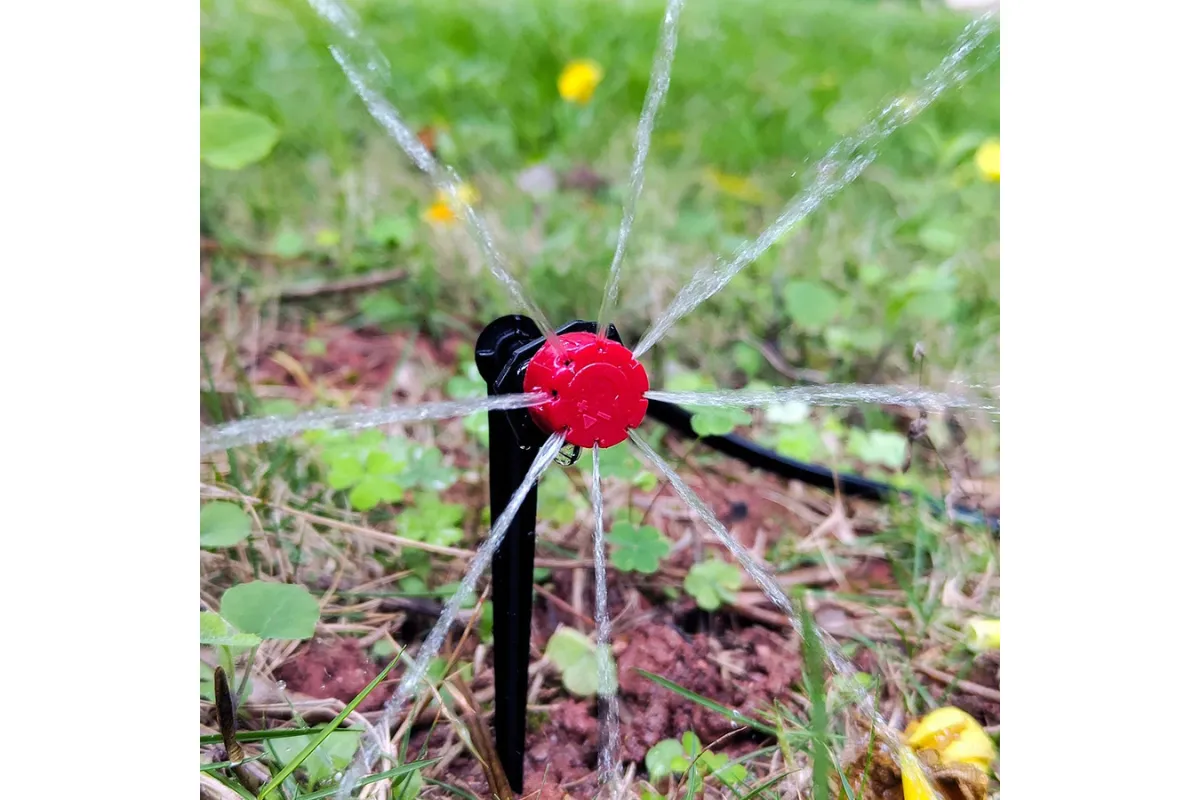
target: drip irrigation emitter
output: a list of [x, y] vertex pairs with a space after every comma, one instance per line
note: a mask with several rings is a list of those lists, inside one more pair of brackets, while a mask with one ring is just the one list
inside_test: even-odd
[[[482, 331], [476, 345], [476, 364], [492, 395], [540, 393], [548, 397], [541, 404], [519, 410], [489, 410], [489, 462], [491, 520], [498, 518], [533, 465], [535, 455], [554, 432], [563, 432], [566, 442], [558, 460], [565, 465], [573, 464], [583, 448], [619, 445], [648, 416], [751, 467], [853, 497], [881, 501], [913, 495], [887, 484], [790, 459], [738, 436], [698, 436], [691, 426], [691, 412], [677, 405], [643, 397], [649, 386], [646, 370], [623, 344], [615, 327], [610, 325], [605, 338], [597, 335], [597, 323], [579, 320], [559, 328], [556, 342], [547, 341], [531, 318], [510, 314], [493, 321]], [[536, 484], [528, 493], [492, 560], [492, 583], [495, 691], [494, 727], [497, 752], [511, 789], [522, 793], [532, 609], [537, 493]], [[998, 531], [998, 519], [984, 519], [971, 509], [954, 509], [962, 520], [982, 522]], [[925, 501], [935, 513], [942, 513], [942, 506], [926, 496]]]
[[[476, 364], [492, 395], [538, 392], [548, 395], [546, 402], [528, 409], [489, 411], [490, 501], [493, 521], [500, 515], [531, 468], [535, 454], [553, 432], [564, 431], [566, 444], [559, 461], [572, 464], [583, 447], [610, 447], [627, 439], [627, 430], [638, 426], [646, 414], [648, 381], [645, 371], [623, 345], [614, 326], [602, 340], [594, 322], [575, 321], [557, 330], [558, 343], [547, 342], [531, 319], [513, 314], [499, 318], [483, 329], [476, 346]], [[527, 495], [492, 561], [492, 582], [495, 690], [494, 729], [498, 756], [512, 790], [522, 793], [532, 608], [537, 492], [536, 485]]]

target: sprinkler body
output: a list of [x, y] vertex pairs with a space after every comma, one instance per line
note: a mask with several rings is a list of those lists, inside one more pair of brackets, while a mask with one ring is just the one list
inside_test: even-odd
[[546, 432], [565, 431], [567, 443], [588, 449], [597, 443], [603, 448], [614, 446], [628, 438], [628, 429], [637, 427], [645, 417], [649, 401], [643, 396], [649, 387], [645, 369], [622, 344], [609, 338], [602, 341], [594, 332], [583, 331], [561, 335], [561, 351], [547, 344], [540, 348], [528, 364], [523, 382], [525, 392], [543, 392], [551, 395], [551, 399], [530, 409], [530, 416]]
[[[514, 314], [494, 320], [481, 333], [476, 346], [476, 364], [491, 396], [532, 391], [559, 392], [549, 402], [530, 409], [489, 411], [489, 466], [492, 519], [498, 517], [531, 467], [535, 454], [553, 431], [568, 428], [568, 444], [591, 447], [593, 439], [608, 447], [625, 438], [625, 424], [638, 424], [644, 415], [647, 403], [641, 395], [647, 388], [645, 373], [622, 344], [615, 327], [610, 326], [604, 347], [596, 347], [596, 322], [574, 321], [558, 330], [568, 355], [567, 359], [546, 343], [532, 319]], [[537, 498], [536, 486], [526, 497], [492, 562], [495, 699], [494, 729], [497, 752], [511, 789], [522, 794], [530, 647]], [[615, 405], [597, 406], [593, 400], [605, 391], [619, 399]], [[627, 394], [639, 387], [640, 406]], [[616, 425], [620, 425], [620, 439], [614, 441]]]
[[[531, 319], [513, 314], [493, 321], [482, 332], [476, 344], [476, 364], [492, 395], [543, 392], [551, 396], [545, 402], [527, 409], [489, 411], [490, 502], [493, 520], [498, 517], [531, 467], [535, 454], [554, 431], [565, 431], [567, 443], [576, 450], [594, 445], [609, 447], [627, 439], [627, 429], [637, 427], [647, 415], [684, 435], [702, 439], [707, 445], [754, 468], [852, 496], [879, 501], [908, 495], [904, 491], [854, 475], [838, 474], [822, 466], [795, 461], [734, 435], [698, 437], [691, 425], [691, 412], [675, 404], [646, 400], [647, 375], [610, 324], [606, 341], [598, 339], [595, 322], [575, 321], [557, 330], [563, 349], [551, 348]], [[528, 494], [492, 562], [494, 662], [496, 692], [494, 725], [497, 751], [511, 789], [521, 795], [523, 783], [537, 501], [536, 485]], [[983, 520], [998, 530], [999, 520]]]

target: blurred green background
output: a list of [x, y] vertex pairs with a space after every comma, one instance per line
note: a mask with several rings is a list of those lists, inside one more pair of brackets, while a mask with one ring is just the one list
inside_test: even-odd
[[[407, 280], [353, 297], [339, 312], [347, 324], [440, 333], [476, 330], [496, 315], [514, 310], [459, 226], [426, 219], [436, 194], [370, 117], [327, 50], [328, 34], [304, 3], [275, 0], [202, 0], [202, 234], [222, 248], [211, 269], [215, 282], [250, 290], [266, 281], [330, 279], [404, 266]], [[911, 347], [923, 342], [934, 378], [956, 370], [985, 382], [998, 374], [999, 183], [983, 176], [974, 159], [980, 144], [999, 135], [998, 64], [994, 64], [895, 134], [866, 173], [682, 322], [653, 352], [656, 367], [681, 365], [712, 386], [794, 383], [763, 358], [763, 343], [785, 363], [832, 380], [916, 383]], [[615, 240], [637, 119], [647, 84], [664, 3], [643, 0], [363, 1], [351, 4], [391, 65], [390, 99], [413, 130], [427, 129], [439, 157], [471, 183], [518, 277], [554, 323], [596, 316]], [[697, 268], [760, 232], [804, 186], [805, 169], [891, 97], [904, 94], [945, 56], [968, 19], [925, 3], [691, 0], [684, 9], [671, 87], [656, 130], [616, 320], [627, 340], [635, 340]], [[593, 59], [605, 73], [589, 104], [565, 103], [556, 86], [563, 65], [577, 58]], [[558, 189], [535, 199], [519, 187], [523, 172], [537, 163], [556, 170]], [[572, 189], [571, 172], [607, 186]], [[279, 259], [269, 277], [261, 268], [263, 253]]]

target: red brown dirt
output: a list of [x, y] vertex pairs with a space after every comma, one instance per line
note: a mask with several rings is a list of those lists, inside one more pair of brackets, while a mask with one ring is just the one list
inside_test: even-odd
[[799, 659], [795, 648], [784, 637], [763, 627], [753, 627], [731, 632], [721, 642], [705, 633], [687, 637], [670, 625], [655, 623], [636, 629], [624, 639], [624, 646], [617, 659], [622, 703], [628, 723], [623, 729], [622, 758], [641, 761], [648, 749], [662, 739], [676, 737], [691, 729], [706, 743], [731, 733], [735, 726], [728, 718], [706, 709], [640, 675], [639, 670], [659, 675], [723, 706], [746, 713], [769, 706], [773, 700], [784, 695], [799, 676]]
[[[302, 694], [318, 699], [333, 698], [346, 702], [353, 700], [380, 672], [371, 662], [366, 653], [353, 640], [335, 639], [314, 641], [278, 669], [278, 677], [286, 683], [289, 691]], [[358, 707], [359, 711], [369, 712], [382, 708], [389, 696], [389, 687], [381, 685], [371, 692]]]

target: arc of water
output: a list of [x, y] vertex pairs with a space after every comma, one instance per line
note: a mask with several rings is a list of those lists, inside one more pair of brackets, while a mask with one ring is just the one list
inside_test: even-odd
[[827, 384], [821, 385], [709, 391], [673, 391], [650, 390], [645, 393], [645, 398], [683, 405], [750, 408], [797, 402], [820, 406], [885, 405], [916, 407], [932, 411], [942, 411], [952, 409], [967, 409], [984, 411], [996, 416], [1000, 414], [998, 406], [964, 397], [930, 390], [881, 385], [855, 384]]
[[205, 429], [201, 432], [201, 454], [206, 455], [216, 451], [242, 446], [265, 443], [319, 429], [357, 430], [395, 424], [402, 424], [462, 417], [485, 410], [511, 410], [529, 407], [545, 400], [547, 396], [537, 393], [526, 393], [475, 398], [462, 400], [413, 405], [397, 405], [374, 409], [324, 410], [307, 412], [291, 417], [272, 416], [241, 420]]
[[[631, 429], [630, 440], [652, 463], [681, 497], [740, 563], [743, 569], [761, 589], [771, 602], [785, 614], [796, 632], [803, 637], [801, 621], [784, 589], [741, 543], [736, 540], [719, 520], [711, 507], [703, 501], [643, 438]], [[914, 756], [911, 750], [876, 709], [873, 698], [853, 679], [857, 671], [842, 654], [834, 640], [823, 630], [818, 627], [826, 662], [838, 673], [849, 679], [846, 683], [854, 694], [855, 705], [873, 724], [876, 734], [898, 761], [918, 764], [925, 773], [930, 788], [936, 797], [944, 799], [934, 783], [926, 765]]]
[[556, 433], [549, 438], [536, 455], [530, 469], [471, 561], [457, 589], [442, 611], [433, 629], [424, 641], [415, 660], [384, 707], [382, 715], [373, 729], [378, 735], [373, 737], [371, 731], [364, 732], [358, 755], [340, 783], [336, 796], [337, 800], [346, 800], [358, 782], [365, 776], [381, 753], [376, 740], [390, 738], [390, 729], [407, 700], [411, 698], [424, 679], [434, 658], [440, 650], [458, 613], [502, 542], [523, 501], [554, 460], [565, 440], [563, 433]]
[[634, 157], [631, 168], [628, 192], [618, 233], [617, 242], [598, 317], [598, 332], [602, 339], [606, 337], [618, 294], [621, 267], [636, 214], [637, 202], [643, 189], [645, 168], [657, 114], [669, 88], [672, 65], [678, 38], [678, 24], [685, 0], [668, 0], [660, 30], [658, 43], [650, 78], [635, 136]]
[[593, 540], [595, 591], [595, 607], [597, 654], [599, 666], [598, 697], [601, 714], [600, 722], [599, 775], [602, 791], [608, 790], [619, 771], [618, 756], [619, 715], [615, 666], [610, 656], [612, 635], [611, 617], [608, 609], [602, 496], [600, 466], [600, 447], [597, 443], [593, 448], [593, 471], [590, 491], [595, 523]]
[[662, 338], [675, 323], [729, 283], [735, 275], [758, 258], [777, 241], [824, 202], [854, 180], [877, 157], [879, 145], [898, 129], [913, 119], [948, 88], [958, 85], [990, 64], [998, 51], [998, 47], [973, 64], [966, 63], [968, 57], [984, 43], [996, 27], [994, 15], [989, 13], [972, 21], [959, 36], [952, 50], [917, 86], [915, 93], [891, 101], [858, 131], [835, 144], [816, 165], [810, 186], [792, 200], [781, 215], [753, 241], [745, 243], [731, 258], [701, 268], [680, 291], [635, 347], [633, 356], [640, 357]]
[[369, 112], [419, 169], [427, 174], [435, 186], [446, 195], [456, 216], [464, 219], [473, 238], [483, 254], [490, 272], [503, 286], [515, 304], [534, 320], [541, 332], [555, 348], [561, 350], [561, 342], [545, 315], [527, 295], [508, 267], [489, 228], [464, 196], [461, 181], [452, 169], [440, 163], [401, 119], [398, 112], [386, 99], [386, 84], [390, 71], [388, 63], [375, 45], [366, 38], [354, 14], [342, 0], [309, 0], [310, 6], [344, 38], [344, 43], [330, 45], [330, 51]]

